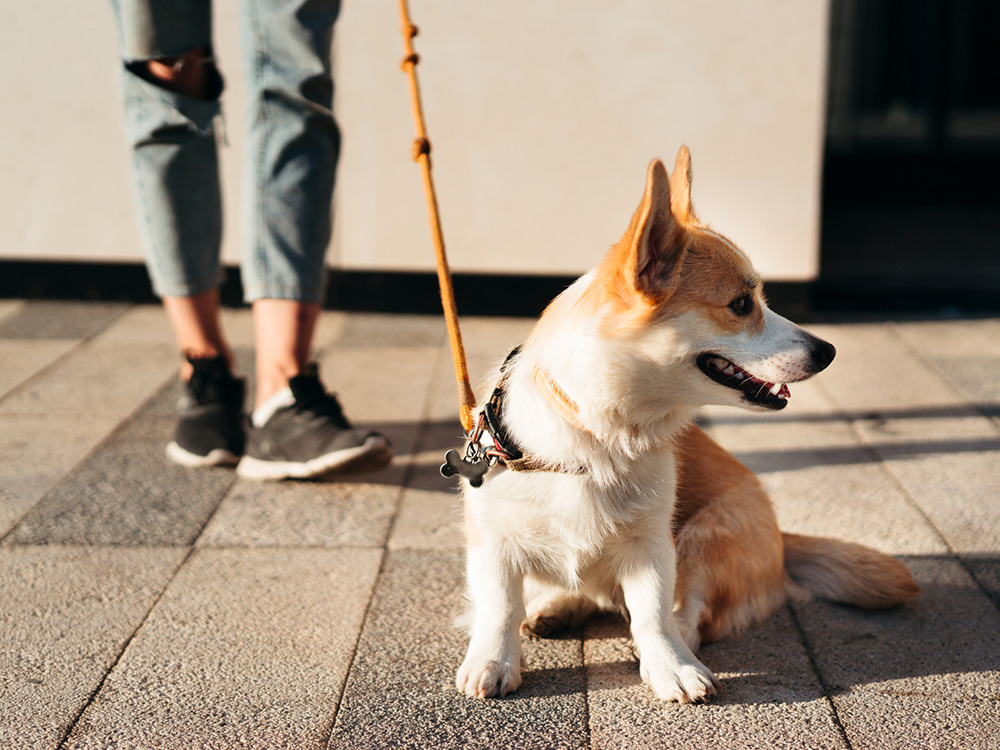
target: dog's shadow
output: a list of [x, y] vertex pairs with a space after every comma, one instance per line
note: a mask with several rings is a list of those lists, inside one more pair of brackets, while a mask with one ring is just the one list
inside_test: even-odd
[[[981, 694], [984, 684], [998, 684], [995, 679], [983, 680], [985, 674], [1000, 674], [1000, 649], [996, 648], [1000, 591], [983, 591], [962, 567], [981, 570], [980, 580], [1000, 574], [1000, 555], [984, 555], [961, 562], [946, 556], [903, 557], [923, 590], [917, 598], [901, 607], [876, 612], [819, 600], [783, 607], [764, 624], [702, 647], [697, 656], [718, 675], [722, 688], [712, 705], [796, 704], [864, 689], [887, 692], [932, 694], [942, 689], [941, 680], [946, 680], [951, 694]], [[597, 701], [605, 690], [627, 692], [630, 700], [656, 700], [641, 681], [626, 622], [615, 615], [603, 615], [576, 629], [560, 634], [559, 639], [582, 641], [584, 666], [532, 668], [532, 651], [544, 648], [536, 638], [524, 643], [529, 662], [521, 689], [509, 698], [524, 699], [585, 691]]]

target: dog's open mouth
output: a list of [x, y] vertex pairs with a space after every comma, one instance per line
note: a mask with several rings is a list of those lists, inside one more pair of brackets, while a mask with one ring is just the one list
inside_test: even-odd
[[750, 404], [773, 410], [779, 410], [785, 407], [790, 397], [790, 392], [786, 384], [766, 382], [756, 378], [732, 362], [714, 353], [703, 353], [697, 359], [698, 367], [710, 378], [719, 384], [742, 392], [744, 399]]

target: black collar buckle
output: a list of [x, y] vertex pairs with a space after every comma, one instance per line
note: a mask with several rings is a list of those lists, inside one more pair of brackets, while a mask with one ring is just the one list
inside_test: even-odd
[[503, 399], [511, 361], [521, 349], [517, 347], [508, 356], [500, 369], [501, 378], [490, 399], [484, 406], [478, 417], [472, 432], [467, 437], [465, 456], [460, 455], [458, 451], [451, 449], [445, 455], [445, 462], [440, 468], [441, 475], [447, 477], [458, 475], [468, 480], [472, 487], [482, 486], [484, 476], [490, 468], [500, 462], [515, 461], [523, 458], [523, 453], [507, 436], [500, 417]]

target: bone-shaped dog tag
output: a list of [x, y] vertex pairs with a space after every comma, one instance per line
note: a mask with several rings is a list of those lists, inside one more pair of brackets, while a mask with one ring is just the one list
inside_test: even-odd
[[491, 466], [487, 461], [470, 461], [463, 458], [455, 449], [447, 451], [445, 455], [446, 462], [440, 468], [440, 473], [445, 477], [450, 477], [458, 475], [467, 479], [472, 487], [478, 487], [482, 485], [484, 476]]

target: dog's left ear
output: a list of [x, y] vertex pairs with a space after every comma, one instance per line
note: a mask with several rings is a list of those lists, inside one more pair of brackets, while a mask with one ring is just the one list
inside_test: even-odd
[[[626, 238], [629, 248], [629, 260], [624, 270], [635, 292], [653, 301], [661, 301], [672, 295], [678, 279], [680, 267], [686, 247], [684, 227], [674, 212], [674, 180], [669, 178], [662, 162], [654, 159], [649, 165], [644, 196], [634, 216]], [[690, 180], [685, 177], [678, 181], [678, 209], [690, 210]], [[690, 170], [690, 161], [688, 156], [686, 169]]]

